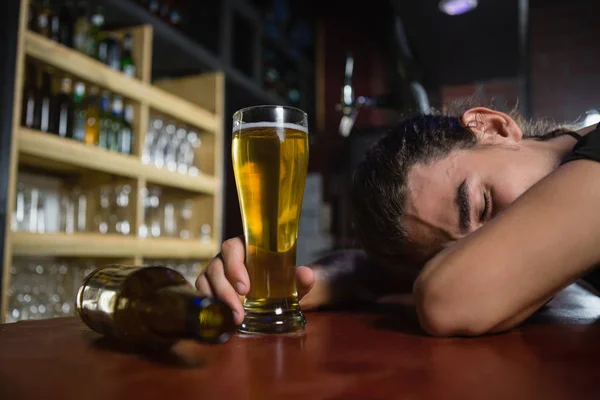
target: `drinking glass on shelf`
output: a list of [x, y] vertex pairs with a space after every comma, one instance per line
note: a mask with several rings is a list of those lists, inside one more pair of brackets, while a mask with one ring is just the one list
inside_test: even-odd
[[177, 222], [175, 210], [175, 205], [171, 202], [165, 202], [163, 212], [163, 226], [162, 233], [165, 235], [163, 236], [172, 237], [176, 236]]
[[211, 230], [211, 226], [208, 224], [203, 224], [200, 229], [200, 241], [204, 243], [209, 243], [212, 241]]
[[60, 210], [59, 231], [71, 234], [75, 232], [85, 232], [87, 229], [87, 197], [80, 187], [74, 187], [73, 189], [62, 192], [60, 198]]
[[148, 190], [148, 220], [147, 224], [149, 228], [149, 236], [154, 237], [161, 237], [162, 221], [160, 203], [161, 192], [160, 188], [152, 188]]
[[181, 239], [188, 240], [192, 238], [191, 224], [193, 213], [193, 200], [187, 199], [182, 201], [178, 208], [178, 220], [179, 236]]
[[29, 209], [26, 205], [30, 203], [30, 194], [31, 196], [30, 188], [22, 182], [18, 182], [17, 187], [17, 192], [16, 197], [15, 208], [13, 216], [12, 226], [14, 230], [20, 231], [27, 230], [28, 226], [29, 216]]
[[94, 218], [95, 220], [95, 226], [98, 231], [103, 234], [111, 233], [111, 203], [111, 187], [107, 185], [103, 185], [98, 188], [98, 210]]
[[116, 215], [116, 221], [115, 231], [124, 235], [128, 235], [131, 230], [131, 225], [129, 219], [129, 214], [128, 209], [130, 201], [131, 186], [129, 184], [117, 185], [115, 189]]
[[201, 141], [198, 135], [195, 131], [190, 131], [187, 136], [187, 140], [189, 144], [186, 160], [187, 171], [189, 175], [193, 176], [197, 176], [199, 173], [199, 168], [194, 164], [198, 162], [194, 159], [196, 158], [196, 153], [201, 145]]
[[163, 123], [162, 119], [158, 118], [151, 118], [149, 122], [149, 128], [144, 140], [144, 148], [142, 154], [142, 163], [149, 164], [154, 162], [154, 151], [158, 137], [159, 137], [163, 128]]

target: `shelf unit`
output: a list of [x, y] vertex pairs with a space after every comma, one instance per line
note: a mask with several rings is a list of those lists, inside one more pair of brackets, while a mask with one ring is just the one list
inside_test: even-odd
[[[11, 231], [11, 217], [6, 218], [4, 229], [4, 248], [2, 276], [0, 322], [5, 320], [10, 279], [9, 269], [13, 256], [87, 257], [97, 259], [118, 259], [130, 264], [140, 264], [146, 259], [196, 259], [207, 260], [217, 252], [221, 237], [222, 226], [223, 164], [224, 78], [222, 73], [216, 72], [194, 76], [186, 84], [186, 91], [180, 96], [178, 80], [151, 82], [153, 27], [148, 25], [130, 27], [114, 32], [119, 35], [122, 31], [132, 32], [135, 44], [134, 57], [138, 69], [136, 78], [131, 78], [73, 50], [27, 30], [27, 14], [29, 0], [21, 0], [16, 54], [9, 171], [5, 215], [11, 216], [14, 208], [18, 170], [23, 166], [41, 168], [48, 174], [60, 176], [76, 174], [81, 179], [93, 182], [100, 175], [125, 178], [132, 182], [132, 235], [105, 235], [98, 233], [34, 233]], [[123, 96], [135, 105], [134, 130], [134, 150], [132, 155], [119, 154], [71, 140], [21, 127], [20, 122], [25, 61], [26, 57]], [[164, 115], [196, 129], [202, 138], [200, 170], [206, 172], [194, 177], [143, 164], [141, 154], [151, 112]], [[144, 200], [141, 192], [150, 185], [157, 185], [194, 199], [194, 219], [210, 222], [212, 229], [212, 240], [208, 242], [196, 239], [186, 240], [171, 238], [142, 238], [138, 231], [144, 220]]]

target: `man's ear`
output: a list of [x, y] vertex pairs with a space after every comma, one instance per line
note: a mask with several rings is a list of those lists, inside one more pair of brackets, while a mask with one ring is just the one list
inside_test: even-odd
[[467, 110], [461, 117], [461, 121], [463, 125], [471, 130], [478, 138], [482, 142], [492, 144], [507, 141], [516, 143], [520, 141], [523, 135], [522, 131], [515, 121], [508, 115], [504, 113], [483, 107], [477, 107]]

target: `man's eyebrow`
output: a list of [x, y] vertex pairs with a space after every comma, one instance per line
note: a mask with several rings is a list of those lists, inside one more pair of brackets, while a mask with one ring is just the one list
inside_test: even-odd
[[457, 190], [456, 202], [458, 207], [459, 215], [459, 225], [461, 233], [469, 233], [471, 226], [471, 208], [468, 184], [466, 178], [459, 186]]

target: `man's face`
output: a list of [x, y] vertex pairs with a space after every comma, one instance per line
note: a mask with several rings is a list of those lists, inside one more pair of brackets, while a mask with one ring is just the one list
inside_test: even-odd
[[438, 251], [482, 226], [487, 221], [506, 208], [528, 189], [549, 173], [546, 163], [541, 162], [528, 147], [515, 142], [496, 144], [478, 144], [474, 149], [453, 151], [449, 156], [428, 165], [418, 164], [410, 169], [407, 179], [408, 195], [406, 207], [406, 227], [413, 240], [434, 251]]

